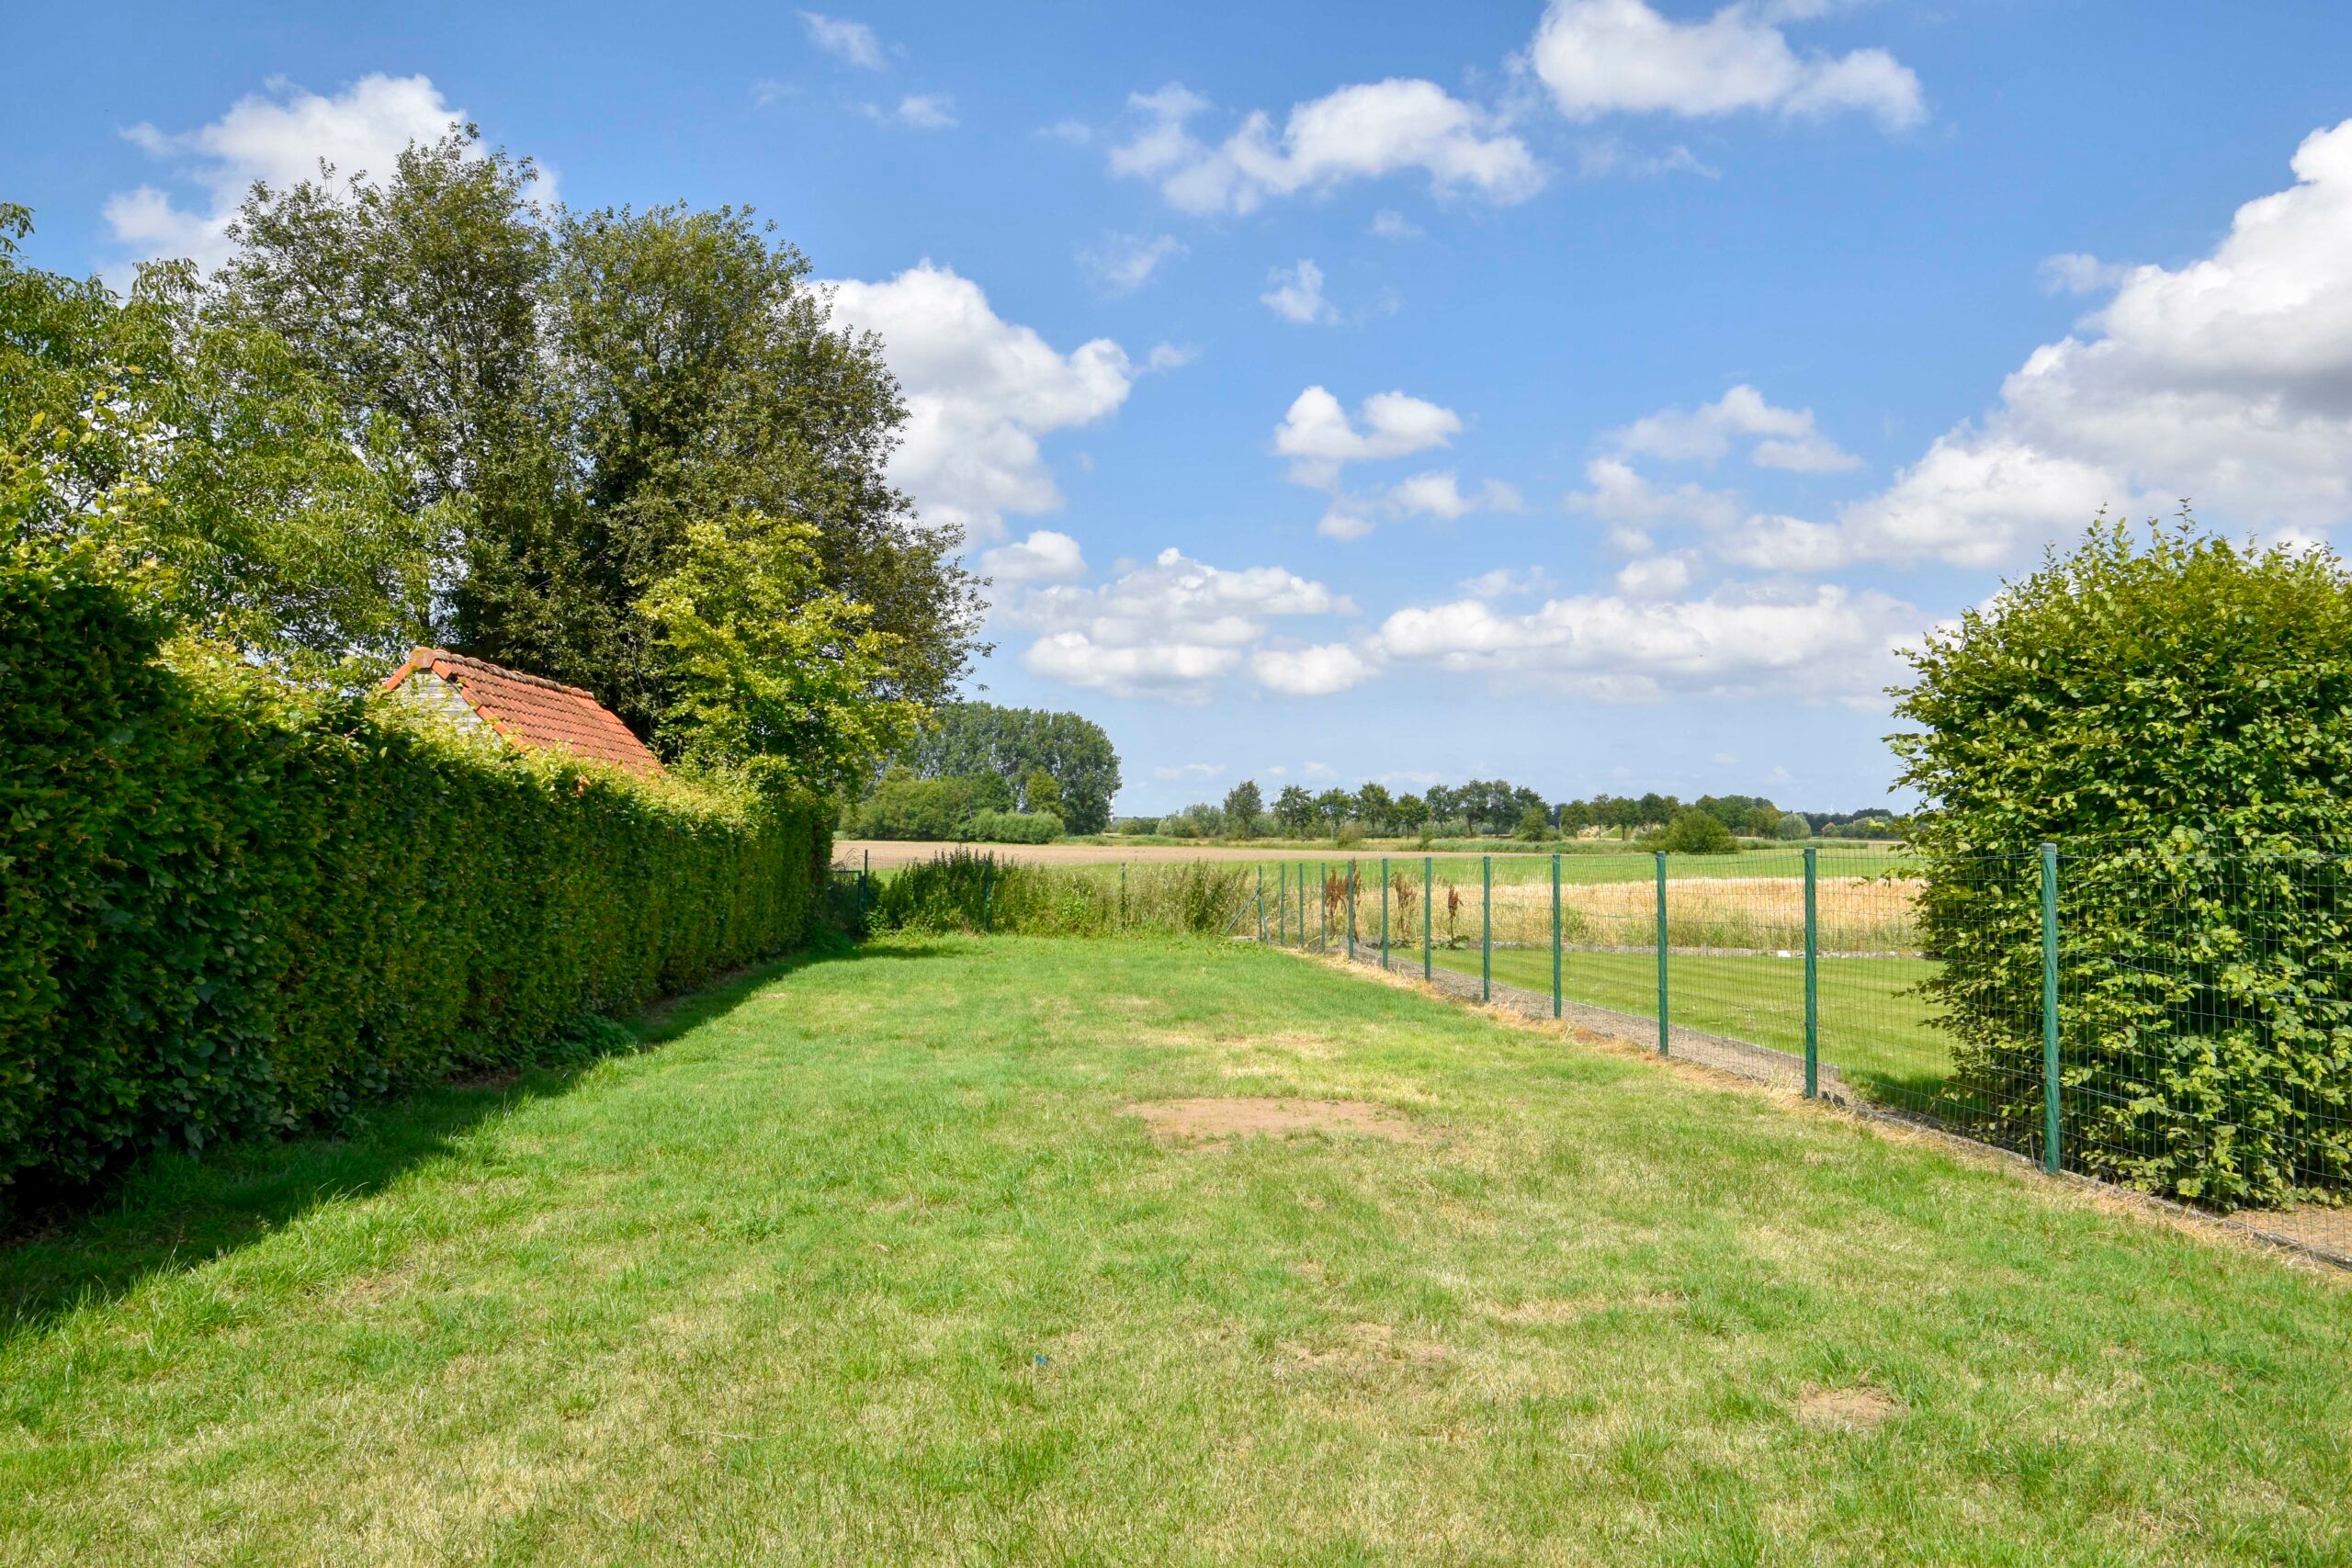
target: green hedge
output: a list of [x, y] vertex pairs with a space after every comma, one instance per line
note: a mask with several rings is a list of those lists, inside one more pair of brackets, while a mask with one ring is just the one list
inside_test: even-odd
[[1159, 863], [1133, 865], [1048, 866], [999, 858], [990, 852], [960, 847], [903, 868], [880, 886], [869, 912], [875, 930], [1091, 937], [1132, 932], [1221, 935], [1254, 931], [1255, 891], [1261, 868], [1250, 863]]
[[1055, 842], [1064, 835], [1063, 820], [1052, 813], [1029, 813], [1008, 811], [983, 811], [975, 815], [956, 835], [967, 840], [1012, 844], [1043, 845]]
[[1925, 991], [1961, 1045], [1954, 1061], [1962, 1097], [1982, 1109], [1986, 1136], [2039, 1149], [2043, 1122], [2040, 844], [2060, 844], [2061, 1153], [2070, 1169], [2218, 1207], [2265, 1206], [2352, 1192], [2352, 571], [2329, 552], [2245, 547], [2180, 525], [2147, 535], [2111, 525], [1924, 642], [1895, 712], [1914, 728], [1894, 739], [1907, 784], [1930, 803], [1911, 823], [1928, 944], [1943, 961]]
[[156, 660], [158, 633], [115, 590], [54, 567], [0, 565], [0, 1185], [20, 1175], [80, 1182], [137, 1151], [330, 1122], [371, 1098], [460, 1071], [505, 1066], [575, 1050], [590, 1018], [620, 1012], [801, 941], [824, 877], [831, 840], [820, 803], [776, 790], [699, 788], [472, 742], [379, 699], [298, 692], [251, 670], [176, 671]]

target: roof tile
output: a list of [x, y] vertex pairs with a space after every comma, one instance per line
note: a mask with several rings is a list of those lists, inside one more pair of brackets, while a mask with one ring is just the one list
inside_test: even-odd
[[421, 669], [454, 684], [466, 702], [507, 741], [519, 747], [541, 750], [562, 749], [586, 759], [612, 763], [640, 774], [652, 775], [663, 772], [658, 757], [588, 691], [442, 649], [419, 647], [382, 684], [388, 692]]

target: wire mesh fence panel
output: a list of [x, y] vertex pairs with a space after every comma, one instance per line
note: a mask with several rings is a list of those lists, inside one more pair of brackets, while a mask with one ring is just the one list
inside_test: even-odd
[[[1650, 886], [1653, 927], [1663, 933], [1668, 1050], [1792, 1086], [1803, 1082], [1805, 926], [1804, 858], [1798, 851], [1724, 856], [1667, 856], [1664, 880]], [[1663, 921], [1659, 920], [1660, 886], [1663, 890]]]
[[[1933, 911], [1916, 867], [1895, 861], [1870, 875], [1818, 875], [1815, 890], [1819, 1055], [1826, 1090], [1980, 1134], [1988, 1132], [1976, 1091], [1961, 1078], [1968, 1032], [2018, 1044], [2038, 1040], [2041, 1019], [2038, 863], [2030, 855], [1986, 857], [1947, 867]], [[1951, 945], [1990, 961], [1979, 969], [1951, 970], [1943, 950]], [[2032, 1153], [2030, 1138], [1997, 1140]], [[2025, 944], [2009, 953], [2004, 941]]]
[[2188, 841], [2109, 844], [2063, 858], [2060, 883], [2061, 979], [2059, 1049], [2061, 1157], [2065, 1169], [2229, 1213], [2252, 1227], [2350, 1258], [2352, 1252], [2352, 1005], [2346, 987], [2352, 961], [2352, 882], [2340, 857], [2292, 849], [2217, 853]]

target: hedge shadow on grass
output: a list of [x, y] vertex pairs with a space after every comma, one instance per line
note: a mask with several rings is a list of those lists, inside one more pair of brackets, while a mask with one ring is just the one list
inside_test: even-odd
[[[0, 1347], [43, 1331], [79, 1306], [112, 1303], [154, 1278], [193, 1269], [266, 1239], [318, 1209], [368, 1198], [390, 1189], [412, 1167], [457, 1151], [475, 1128], [539, 1100], [569, 1093], [595, 1064], [539, 1067], [444, 1084], [369, 1106], [344, 1134], [237, 1142], [197, 1155], [151, 1154], [94, 1189], [39, 1194], [0, 1223]], [[643, 1050], [653, 1050], [728, 1012], [778, 979], [822, 963], [925, 957], [940, 950], [926, 944], [872, 949], [822, 934], [801, 951], [741, 971], [650, 1007], [630, 1028]]]

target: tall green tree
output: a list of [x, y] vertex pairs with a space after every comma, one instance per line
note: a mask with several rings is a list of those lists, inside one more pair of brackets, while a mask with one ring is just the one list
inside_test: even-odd
[[1229, 790], [1223, 806], [1228, 831], [1238, 837], [1254, 837], [1258, 830], [1260, 819], [1264, 816], [1265, 807], [1261, 792], [1254, 780], [1245, 780]]
[[1283, 786], [1274, 805], [1273, 814], [1283, 832], [1294, 839], [1310, 836], [1317, 825], [1317, 812], [1315, 797], [1301, 785], [1294, 784]]
[[903, 752], [903, 759], [919, 776], [933, 778], [992, 773], [1016, 784], [1036, 770], [1050, 774], [1059, 789], [1064, 821], [1071, 833], [1096, 833], [1107, 827], [1110, 803], [1121, 784], [1119, 758], [1105, 730], [1076, 713], [1010, 708], [979, 701], [941, 705]]
[[879, 639], [862, 664], [871, 701], [929, 705], [949, 697], [975, 649], [978, 583], [956, 563], [962, 538], [952, 527], [925, 526], [884, 475], [906, 414], [876, 339], [834, 329], [804, 258], [741, 209], [549, 211], [535, 199], [532, 164], [482, 147], [470, 126], [402, 153], [389, 175], [254, 187], [233, 231], [241, 250], [220, 277], [217, 310], [274, 329], [334, 396], [354, 445], [398, 456], [409, 508], [447, 507], [457, 521], [437, 630], [454, 647], [589, 687], [644, 734], [684, 734], [662, 720], [684, 693], [674, 646], [643, 604], [688, 558], [692, 526], [755, 514], [807, 525], [817, 568], [807, 592], [863, 609], [865, 629]]

